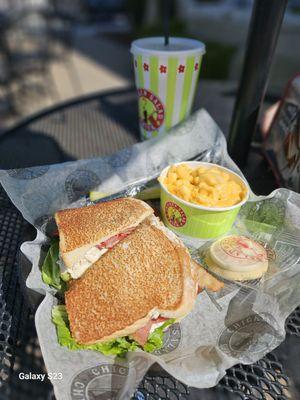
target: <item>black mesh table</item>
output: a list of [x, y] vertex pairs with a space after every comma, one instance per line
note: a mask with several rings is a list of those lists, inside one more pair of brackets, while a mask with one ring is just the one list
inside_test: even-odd
[[[121, 91], [96, 94], [67, 103], [26, 120], [0, 137], [0, 168], [15, 168], [54, 163], [109, 154], [138, 141], [137, 108], [135, 91], [131, 88]], [[18, 251], [21, 243], [34, 237], [34, 229], [25, 221], [0, 186], [0, 399], [54, 399], [51, 383], [47, 381], [21, 381], [18, 377], [19, 372], [41, 373], [45, 371], [34, 324], [34, 311], [40, 299], [36, 293], [26, 290], [24, 281], [31, 266]], [[238, 365], [228, 370], [226, 375], [214, 389], [200, 390], [187, 387], [156, 367], [149, 371], [135, 394], [135, 399], [206, 399], [271, 399], [282, 400], [290, 398], [298, 399], [300, 395], [298, 370], [282, 366], [287, 354], [299, 354], [300, 318], [300, 309], [297, 309], [286, 321], [287, 339], [279, 348], [254, 364], [248, 366]], [[268, 193], [274, 186], [272, 176], [259, 151], [252, 151], [249, 166], [244, 172], [257, 191]]]

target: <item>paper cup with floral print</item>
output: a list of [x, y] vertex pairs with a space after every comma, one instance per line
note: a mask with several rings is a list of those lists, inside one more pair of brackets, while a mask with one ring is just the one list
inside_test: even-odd
[[171, 37], [169, 41], [169, 46], [164, 46], [164, 37], [151, 37], [149, 38], [139, 39], [132, 42], [131, 49], [134, 61], [135, 79], [138, 94], [140, 131], [142, 139], [147, 139], [158, 136], [186, 118], [190, 114], [195, 95], [196, 89], [202, 58], [205, 52], [205, 45], [200, 41], [184, 38], [179, 38]]

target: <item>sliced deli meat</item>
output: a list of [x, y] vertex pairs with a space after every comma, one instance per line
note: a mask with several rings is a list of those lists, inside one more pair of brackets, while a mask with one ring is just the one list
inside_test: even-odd
[[132, 233], [134, 231], [135, 227], [134, 227], [126, 230], [125, 231], [111, 237], [105, 241], [96, 246], [100, 250], [105, 248], [106, 249], [111, 249], [122, 240]]
[[153, 209], [147, 204], [138, 199], [130, 198], [123, 198], [79, 208], [74, 208], [58, 211], [55, 215], [55, 219], [59, 233], [59, 246], [60, 256], [64, 263], [68, 271], [73, 278], [79, 278], [91, 265], [86, 259], [86, 253], [91, 250], [90, 259], [96, 257], [96, 252], [100, 249], [96, 246], [103, 243], [103, 247], [107, 250], [114, 246], [114, 242], [118, 243], [124, 232], [133, 227], [136, 227], [153, 214]]
[[150, 334], [151, 330], [152, 327], [159, 324], [159, 325], [165, 322], [168, 318], [160, 317], [156, 318], [158, 319], [153, 319], [148, 322], [145, 326], [141, 328], [133, 334], [131, 336], [136, 342], [142, 346], [144, 346], [146, 343]]
[[109, 250], [110, 250], [121, 241], [128, 236], [133, 232], [135, 228], [130, 228], [125, 231], [113, 236], [102, 242], [98, 245], [94, 246], [88, 250], [82, 258], [73, 265], [71, 270], [68, 270], [73, 278], [79, 278], [91, 265], [99, 260], [101, 256], [105, 254]]

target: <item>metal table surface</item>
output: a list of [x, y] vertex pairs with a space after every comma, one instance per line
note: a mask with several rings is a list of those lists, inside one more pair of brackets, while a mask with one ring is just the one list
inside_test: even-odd
[[[31, 118], [7, 132], [0, 139], [0, 168], [15, 168], [54, 163], [109, 154], [138, 141], [137, 107], [135, 92], [131, 89], [116, 92], [100, 93], [67, 103]], [[18, 377], [19, 372], [41, 373], [45, 370], [34, 325], [34, 312], [31, 305], [37, 303], [38, 295], [25, 289], [24, 278], [30, 267], [19, 252], [19, 246], [23, 241], [34, 237], [34, 229], [25, 221], [0, 186], [0, 399], [54, 399], [51, 383], [47, 381], [21, 381]], [[202, 390], [187, 387], [158, 368], [154, 368], [148, 372], [135, 395], [136, 399], [237, 399], [277, 399], [298, 398], [299, 382], [289, 379], [281, 363], [285, 355], [295, 353], [294, 349], [299, 349], [300, 323], [300, 311], [298, 308], [287, 321], [286, 328], [288, 333], [286, 341], [277, 349], [256, 363], [248, 366], [238, 365], [228, 370], [226, 375], [215, 388]], [[257, 192], [266, 193], [273, 189], [274, 185], [269, 169], [259, 152], [251, 152], [249, 167], [244, 171]]]

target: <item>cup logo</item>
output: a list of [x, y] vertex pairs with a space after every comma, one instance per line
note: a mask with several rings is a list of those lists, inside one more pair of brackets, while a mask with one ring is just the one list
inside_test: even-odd
[[187, 219], [186, 215], [180, 206], [173, 202], [166, 202], [165, 207], [165, 214], [168, 221], [172, 226], [177, 227], [181, 227], [185, 225]]
[[158, 130], [162, 125], [164, 121], [165, 115], [164, 107], [162, 103], [157, 96], [152, 93], [152, 92], [148, 90], [143, 88], [139, 88], [138, 91], [139, 113], [139, 117], [140, 123], [144, 130], [149, 131], [149, 132]]

